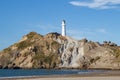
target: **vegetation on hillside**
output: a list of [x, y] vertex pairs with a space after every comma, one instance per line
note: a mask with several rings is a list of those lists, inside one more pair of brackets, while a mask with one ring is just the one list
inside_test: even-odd
[[44, 68], [55, 68], [56, 65], [58, 60], [58, 55], [56, 54], [51, 53], [48, 55], [43, 54], [45, 53], [38, 53], [40, 54], [36, 54], [33, 58], [34, 62], [34, 66], [33, 67], [35, 68], [39, 66], [39, 67]]
[[11, 50], [11, 48], [9, 47], [3, 50], [5, 53], [12, 51]]
[[16, 45], [20, 51], [21, 50], [27, 48], [27, 47], [32, 45], [33, 42], [31, 42], [28, 40], [24, 41], [21, 42], [16, 44]]
[[117, 59], [120, 55], [120, 49], [118, 48], [114, 48], [116, 47], [112, 48], [113, 52], [113, 54]]

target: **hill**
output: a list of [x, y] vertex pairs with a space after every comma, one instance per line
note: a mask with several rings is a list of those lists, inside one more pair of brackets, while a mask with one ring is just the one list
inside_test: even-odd
[[63, 36], [57, 33], [50, 33], [44, 36], [39, 34], [35, 32], [30, 32], [30, 33], [24, 36], [23, 37], [20, 41], [14, 44], [0, 52], [0, 68], [4, 68], [4, 69], [8, 68], [12, 69], [27, 68], [27, 69], [32, 68], [43, 68], [50, 69], [57, 68], [71, 68], [90, 69], [120, 69], [120, 47], [113, 43], [109, 41], [110, 42], [104, 41], [103, 45], [97, 42], [89, 41], [86, 39], [80, 40], [76, 40], [66, 36]]

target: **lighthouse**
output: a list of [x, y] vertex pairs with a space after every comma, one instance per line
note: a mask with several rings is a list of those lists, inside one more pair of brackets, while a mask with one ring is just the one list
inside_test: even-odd
[[62, 36], [66, 36], [66, 24], [65, 20], [62, 20]]

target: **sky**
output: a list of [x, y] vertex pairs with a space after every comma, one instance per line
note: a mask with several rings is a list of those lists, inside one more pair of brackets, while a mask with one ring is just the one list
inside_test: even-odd
[[63, 19], [66, 21], [67, 35], [75, 39], [79, 40], [85, 38], [87, 38], [89, 40], [102, 43], [104, 41], [111, 41], [117, 43], [119, 46], [120, 44], [120, 0], [0, 0], [0, 50], [1, 50], [19, 41], [25, 35], [32, 31], [34, 31], [42, 35], [45, 35], [51, 32], [56, 32], [61, 33], [61, 23]]

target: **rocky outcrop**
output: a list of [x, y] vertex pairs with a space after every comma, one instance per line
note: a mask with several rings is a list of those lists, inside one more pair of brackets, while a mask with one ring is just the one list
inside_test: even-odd
[[60, 56], [59, 52], [60, 44], [56, 41], [54, 40], [58, 39], [58, 37], [62, 39], [61, 35], [57, 33], [50, 33], [44, 36], [41, 35], [36, 33], [37, 32], [30, 32], [30, 33], [26, 35], [17, 43], [16, 43], [0, 52], [0, 68], [54, 68], [58, 67], [59, 61], [59, 56]]
[[14, 44], [0, 52], [0, 68], [11, 68], [15, 69], [24, 68], [48, 68], [46, 69], [53, 68], [71, 68], [90, 69], [120, 69], [120, 47], [115, 44], [113, 46], [111, 42], [105, 42], [102, 44], [101, 44], [97, 42], [88, 41], [87, 39], [80, 40], [76, 40], [66, 36], [67, 37], [59, 35], [61, 34], [55, 33], [50, 33], [44, 36], [36, 33], [37, 32], [30, 32], [30, 33], [24, 36], [19, 42]]

